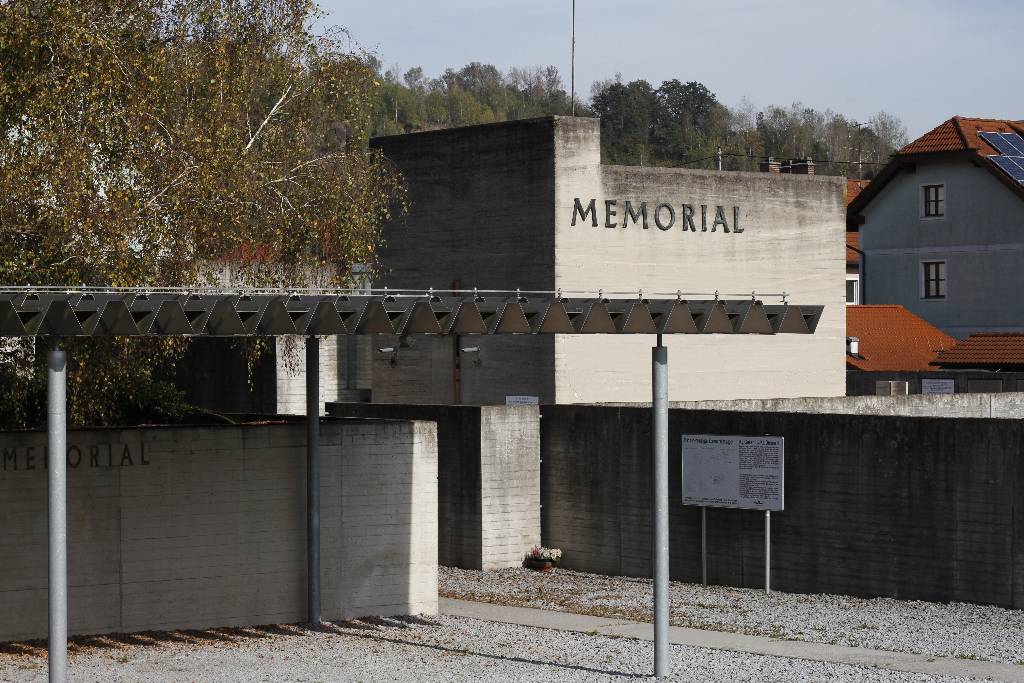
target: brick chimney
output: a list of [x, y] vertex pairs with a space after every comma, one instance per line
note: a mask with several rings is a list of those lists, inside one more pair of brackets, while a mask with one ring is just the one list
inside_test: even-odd
[[792, 174], [815, 175], [815, 164], [811, 158], [807, 157], [803, 159], [790, 161], [790, 171]]
[[781, 172], [781, 163], [770, 156], [759, 162], [759, 168], [760, 172], [771, 173], [777, 174]]

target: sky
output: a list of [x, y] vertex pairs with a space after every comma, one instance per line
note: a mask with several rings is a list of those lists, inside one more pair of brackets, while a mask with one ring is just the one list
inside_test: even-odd
[[[776, 0], [771, 2], [660, 0], [576, 0], [576, 92], [588, 99], [592, 82], [621, 75], [624, 82], [642, 77], [656, 86], [668, 78], [705, 83], [726, 105], [735, 106], [747, 97], [757, 108], [799, 102], [817, 109], [831, 109], [863, 123], [882, 109], [901, 117], [913, 139], [953, 115], [1024, 119], [1024, 78], [1021, 74], [1024, 3], [1019, 0], [855, 0]], [[554, 64], [569, 88], [571, 0], [378, 0], [318, 0], [326, 14], [322, 24], [346, 27], [359, 48], [375, 53], [387, 68], [421, 66], [429, 76], [476, 61], [507, 68]]]

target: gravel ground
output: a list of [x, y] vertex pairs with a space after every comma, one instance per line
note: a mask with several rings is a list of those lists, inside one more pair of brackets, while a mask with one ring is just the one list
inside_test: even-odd
[[[130, 636], [114, 639], [97, 637], [75, 647], [69, 663], [70, 681], [108, 682], [209, 681], [218, 683], [261, 681], [541, 681], [604, 681], [637, 679], [649, 673], [653, 656], [650, 642], [566, 632], [443, 616], [427, 618], [376, 619], [333, 625], [320, 632], [286, 626]], [[673, 646], [673, 681], [961, 681], [970, 680], [891, 672], [878, 669], [678, 646]], [[13, 654], [9, 645], [0, 650], [0, 680], [22, 683], [46, 681], [45, 659], [36, 654]]]
[[[862, 599], [844, 596], [773, 593], [769, 596], [762, 590], [671, 583], [671, 623], [678, 626], [911, 653], [1024, 664], [1024, 611], [961, 603], [944, 604], [886, 599]], [[440, 567], [439, 586], [441, 596], [517, 606], [559, 610], [650, 622], [651, 580], [588, 574], [559, 569], [550, 575], [519, 568], [485, 572]]]

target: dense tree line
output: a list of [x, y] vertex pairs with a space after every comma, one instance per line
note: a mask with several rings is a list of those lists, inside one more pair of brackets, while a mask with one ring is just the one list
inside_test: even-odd
[[[869, 178], [906, 139], [906, 129], [897, 117], [882, 111], [863, 124], [831, 110], [821, 111], [795, 103], [789, 106], [768, 106], [760, 111], [746, 99], [733, 108], [723, 104], [709, 88], [696, 81], [667, 80], [656, 87], [644, 80], [625, 82], [618, 78], [593, 83], [590, 100], [576, 103], [576, 115], [601, 117], [603, 162], [615, 164], [716, 168], [719, 147], [724, 170], [757, 170], [759, 159], [770, 156], [781, 159], [812, 158], [819, 173]], [[437, 78], [428, 78], [419, 66], [401, 73], [397, 66], [383, 72], [380, 62], [370, 58], [382, 81], [373, 120], [374, 134], [381, 135], [549, 115], [569, 115], [572, 105], [556, 66], [511, 70], [505, 74], [492, 65], [473, 62], [458, 70], [449, 68]]]

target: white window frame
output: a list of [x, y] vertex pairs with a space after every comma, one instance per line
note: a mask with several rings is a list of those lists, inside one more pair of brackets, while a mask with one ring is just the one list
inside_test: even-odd
[[[935, 181], [933, 182], [923, 183], [919, 185], [918, 199], [919, 203], [919, 219], [923, 221], [939, 221], [944, 220], [948, 216], [949, 196], [948, 184], [944, 181]], [[932, 216], [926, 215], [925, 189], [931, 187], [941, 187], [943, 196], [942, 199], [942, 207], [943, 211], [942, 215], [938, 215]]]
[[[948, 258], [930, 258], [919, 261], [918, 278], [919, 297], [922, 301], [939, 302], [946, 301], [949, 296], [949, 283], [950, 275]], [[945, 293], [940, 297], [930, 297], [926, 296], [926, 286], [925, 288], [926, 273], [925, 264], [942, 263], [944, 266], [944, 282]]]
[[852, 301], [846, 301], [847, 305], [856, 305], [861, 303], [860, 279], [858, 274], [846, 274], [846, 283], [852, 282], [851, 281], [855, 283], [854, 300]]

